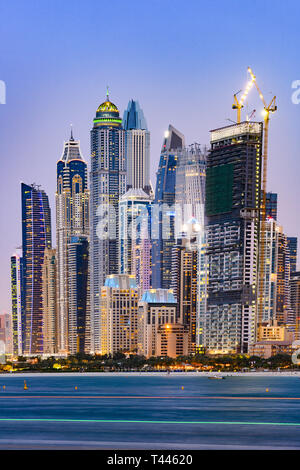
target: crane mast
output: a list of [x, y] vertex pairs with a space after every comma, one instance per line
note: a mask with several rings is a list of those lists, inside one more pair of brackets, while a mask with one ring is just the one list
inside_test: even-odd
[[244, 104], [243, 104], [249, 92], [253, 86], [254, 82], [254, 80], [251, 75], [251, 79], [248, 83], [241, 97], [240, 101], [239, 102], [237, 95], [243, 90], [241, 90], [235, 94], [234, 95], [234, 102], [232, 106], [232, 109], [236, 109], [237, 111], [237, 123], [238, 125], [241, 121], [241, 110], [244, 106]]

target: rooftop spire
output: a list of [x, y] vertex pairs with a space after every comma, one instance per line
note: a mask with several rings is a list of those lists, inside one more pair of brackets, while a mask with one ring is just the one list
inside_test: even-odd
[[71, 123], [70, 127], [71, 125], [71, 132], [70, 141], [74, 141], [73, 132], [73, 126]]
[[107, 85], [106, 97], [107, 95], [107, 101], [109, 101], [109, 88]]

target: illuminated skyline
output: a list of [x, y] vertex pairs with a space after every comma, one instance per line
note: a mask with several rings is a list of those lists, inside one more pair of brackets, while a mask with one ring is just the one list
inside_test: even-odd
[[[268, 190], [278, 193], [278, 219], [288, 236], [300, 236], [300, 224], [297, 217], [300, 192], [298, 181], [300, 162], [298, 155], [300, 141], [299, 128], [300, 107], [291, 103], [292, 82], [300, 78], [300, 67], [297, 46], [299, 41], [298, 20], [300, 9], [298, 2], [256, 1], [244, 6], [237, 1], [204, 3], [192, 0], [186, 3], [174, 0], [156, 1], [142, 4], [138, 1], [107, 3], [47, 0], [39, 3], [16, 0], [13, 4], [0, 0], [2, 22], [0, 35], [2, 47], [0, 62], [0, 79], [5, 81], [7, 90], [6, 105], [0, 105], [0, 150], [3, 179], [1, 186], [1, 240], [0, 311], [11, 311], [10, 288], [10, 258], [21, 241], [21, 209], [19, 189], [20, 181], [35, 182], [43, 187], [49, 196], [53, 214], [55, 209], [54, 201], [56, 176], [53, 170], [62, 142], [68, 138], [70, 122], [74, 124], [74, 132], [80, 141], [85, 160], [90, 161], [90, 124], [97, 106], [105, 97], [106, 84], [109, 84], [111, 98], [118, 106], [122, 116], [129, 99], [137, 99], [143, 109], [151, 136], [151, 181], [155, 184], [162, 138], [169, 122], [182, 131], [188, 141], [209, 144], [209, 130], [229, 123], [226, 119], [236, 119], [236, 114], [231, 108], [234, 93], [245, 86], [247, 65], [252, 65], [267, 96], [277, 93], [278, 111], [270, 122], [270, 153], [268, 173]], [[243, 115], [256, 109], [256, 120], [260, 119], [261, 104], [256, 94], [251, 92]], [[101, 38], [97, 37], [101, 25]]]

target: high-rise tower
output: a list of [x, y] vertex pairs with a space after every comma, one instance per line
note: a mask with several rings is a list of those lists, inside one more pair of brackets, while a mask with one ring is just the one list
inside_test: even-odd
[[276, 319], [279, 325], [283, 326], [287, 326], [293, 324], [292, 313], [290, 309], [290, 293], [289, 289], [290, 277], [290, 251], [288, 245], [287, 235], [283, 232], [283, 228], [279, 226], [278, 235], [277, 260], [277, 278], [276, 301]]
[[68, 244], [68, 257], [69, 301], [68, 329], [69, 331], [69, 352], [72, 354], [88, 352], [90, 348], [89, 327], [89, 273], [88, 269], [89, 259], [89, 249], [87, 236], [72, 236]]
[[58, 336], [57, 299], [57, 262], [56, 249], [47, 249], [45, 251], [42, 273], [43, 279], [43, 353], [51, 355], [56, 354], [58, 350], [57, 344]]
[[146, 121], [142, 110], [137, 101], [130, 100], [128, 104], [127, 110], [124, 111], [123, 122], [122, 124], [125, 131], [126, 162], [127, 178], [127, 188], [142, 189], [149, 194], [151, 189], [149, 173], [150, 153], [150, 132], [148, 131]]
[[22, 207], [22, 234], [23, 256], [25, 308], [25, 346], [24, 350], [25, 354], [39, 354], [43, 353], [43, 315], [42, 282], [42, 269], [44, 261], [45, 248], [51, 248], [51, 217], [48, 197], [45, 192], [35, 185], [30, 186], [23, 183], [21, 185]]
[[268, 325], [272, 325], [277, 320], [276, 315], [276, 302], [277, 284], [278, 280], [277, 276], [278, 268], [279, 233], [281, 228], [273, 218], [269, 217], [266, 221], [264, 234], [265, 238], [264, 258], [260, 261], [263, 263], [263, 279], [262, 283], [263, 293], [261, 324]]
[[152, 212], [152, 223], [158, 228], [152, 231], [152, 288], [160, 288], [169, 289], [171, 284], [172, 248], [176, 242], [175, 233], [176, 170], [178, 157], [177, 152], [184, 147], [184, 136], [172, 126], [170, 124], [165, 136], [163, 143], [157, 176], [155, 199], [155, 211]]
[[74, 140], [72, 132], [69, 141], [65, 142], [63, 152], [57, 164], [56, 217], [57, 253], [58, 277], [58, 349], [60, 353], [67, 353], [69, 348], [68, 341], [69, 305], [68, 301], [69, 297], [68, 272], [68, 244], [72, 236], [88, 236], [89, 232], [89, 193], [88, 188], [87, 165], [81, 154], [79, 141]]
[[119, 255], [119, 268], [121, 274], [131, 274], [135, 276], [137, 286], [143, 290], [150, 289], [150, 266], [151, 244], [151, 198], [141, 189], [135, 189], [131, 188], [120, 198], [119, 209], [119, 234], [120, 238]]
[[258, 255], [261, 185], [262, 139], [263, 130], [261, 122], [244, 122], [235, 125], [211, 131], [211, 150], [207, 159], [205, 212], [207, 237], [207, 258], [209, 269], [209, 279], [207, 289], [207, 309], [200, 320], [201, 340], [199, 345], [212, 352], [226, 353], [233, 352], [247, 352], [250, 344], [255, 341], [257, 280], [258, 274]]
[[119, 230], [118, 226], [119, 202], [120, 196], [126, 192], [125, 130], [123, 130], [118, 108], [110, 101], [107, 93], [107, 99], [98, 107], [91, 132], [91, 174], [90, 178], [91, 190], [90, 260], [91, 272], [91, 348], [93, 352], [101, 352], [100, 315], [100, 301], [101, 289], [104, 285], [107, 275], [118, 274], [118, 246]]
[[203, 262], [204, 236], [204, 210], [206, 162], [207, 152], [206, 148], [201, 149], [200, 145], [196, 143], [178, 152], [178, 160], [176, 170], [176, 194], [175, 199], [176, 203], [177, 241], [173, 249], [172, 284], [173, 291], [178, 303], [178, 312], [180, 320], [183, 324], [189, 327], [189, 351], [194, 353], [196, 348], [197, 330], [199, 311], [205, 308], [205, 297], [202, 292], [205, 287], [205, 267]]

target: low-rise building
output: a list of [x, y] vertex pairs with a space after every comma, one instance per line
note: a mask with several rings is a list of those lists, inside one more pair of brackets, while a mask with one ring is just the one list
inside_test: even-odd
[[293, 340], [293, 333], [290, 331], [284, 326], [278, 326], [277, 322], [275, 321], [273, 325], [260, 325], [258, 328], [258, 341], [288, 341], [292, 342]]
[[125, 275], [127, 274], [117, 275], [113, 274], [108, 276], [105, 282], [105, 286], [101, 287], [100, 312], [101, 316], [100, 320], [101, 350], [101, 354], [112, 354], [119, 351], [126, 352], [136, 352], [138, 340], [138, 302], [140, 289], [137, 287], [134, 275]]
[[177, 303], [172, 291], [167, 289], [150, 289], [144, 293], [139, 303], [138, 310], [139, 319], [138, 320], [138, 353], [147, 357], [156, 356], [162, 356], [175, 357], [188, 354], [188, 349], [189, 331], [187, 326], [177, 322]]
[[256, 356], [261, 357], [267, 359], [278, 354], [287, 354], [292, 355], [294, 351], [291, 341], [261, 341], [251, 345], [249, 349], [249, 356]]

